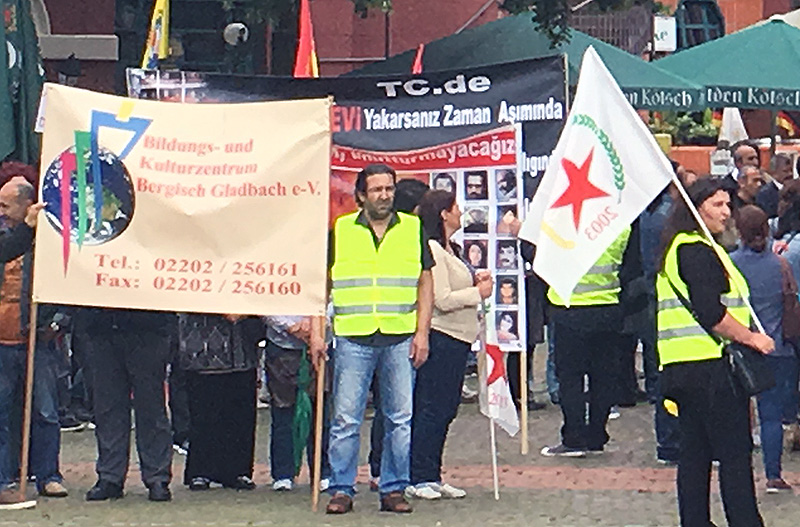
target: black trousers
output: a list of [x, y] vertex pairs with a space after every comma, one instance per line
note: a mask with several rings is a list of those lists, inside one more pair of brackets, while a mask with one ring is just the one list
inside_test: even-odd
[[735, 391], [727, 376], [723, 359], [667, 366], [664, 371], [668, 395], [678, 403], [681, 438], [677, 483], [679, 510], [682, 527], [708, 527], [710, 519], [709, 508], [710, 480], [712, 460], [719, 459], [719, 478], [721, 495], [729, 527], [759, 527], [764, 525], [757, 507], [752, 468], [752, 442], [750, 433], [749, 398]]
[[[512, 399], [519, 409], [521, 403], [527, 404], [528, 394], [520, 394], [521, 386], [520, 357], [521, 353], [508, 353], [507, 358], [506, 367], [510, 390]], [[527, 353], [527, 370], [526, 375], [531, 373], [534, 354], [534, 350], [530, 348], [523, 353]]]
[[131, 407], [135, 413], [135, 437], [143, 482], [148, 486], [171, 482], [172, 436], [166, 409], [165, 392], [166, 367], [168, 355], [168, 339], [158, 334], [120, 329], [86, 338], [83, 342], [87, 349], [93, 377], [95, 418], [98, 455], [96, 470], [100, 480], [124, 486], [129, 463], [131, 426]]
[[413, 485], [426, 482], [441, 482], [441, 471], [443, 450], [450, 424], [456, 417], [461, 396], [461, 392], [467, 360], [471, 344], [456, 339], [433, 329], [430, 333], [430, 353], [427, 361], [418, 369], [414, 389], [414, 405], [412, 421], [410, 479]]
[[215, 374], [187, 373], [188, 398], [190, 413], [189, 449], [184, 474], [184, 484], [189, 484], [194, 477], [204, 477], [227, 486], [233, 485], [238, 476], [252, 477], [254, 458], [256, 418], [256, 383], [257, 371], [253, 370]]
[[[558, 337], [555, 341], [555, 365], [560, 388], [560, 396], [563, 424], [561, 431], [563, 445], [573, 448], [601, 449], [609, 439], [606, 428], [610, 407], [617, 402], [618, 396], [620, 354], [627, 339], [614, 328], [604, 331], [595, 330], [589, 331], [555, 321], [555, 331]], [[590, 382], [588, 392], [584, 391], [585, 375]], [[586, 418], [586, 403], [589, 407], [588, 420]]]

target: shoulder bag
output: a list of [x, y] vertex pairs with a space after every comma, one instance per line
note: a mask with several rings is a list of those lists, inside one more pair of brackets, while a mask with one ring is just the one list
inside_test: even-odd
[[792, 270], [787, 260], [780, 256], [778, 256], [781, 265], [782, 281], [783, 305], [782, 328], [782, 333], [784, 338], [792, 340], [800, 338], [800, 302], [798, 299], [798, 287], [793, 275]]
[[[748, 396], [753, 396], [770, 389], [776, 385], [774, 375], [765, 355], [754, 349], [741, 343], [732, 342], [725, 345], [723, 349], [723, 358], [727, 361], [729, 376], [735, 391], [742, 392]], [[698, 318], [689, 301], [677, 290], [672, 281], [668, 280], [671, 288], [681, 303], [692, 315], [700, 325]], [[716, 335], [704, 329], [708, 335], [717, 343], [721, 345], [723, 341]]]

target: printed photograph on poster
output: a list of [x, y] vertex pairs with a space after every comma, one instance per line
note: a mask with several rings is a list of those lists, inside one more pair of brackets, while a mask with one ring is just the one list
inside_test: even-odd
[[484, 269], [488, 268], [488, 240], [484, 239], [468, 239], [464, 241], [464, 254], [467, 262], [475, 269]]
[[501, 240], [497, 242], [496, 261], [496, 268], [499, 270], [515, 270], [518, 268], [517, 261], [517, 240]]
[[499, 344], [513, 344], [519, 342], [518, 316], [518, 312], [515, 310], [502, 311], [498, 310], [495, 314], [495, 320], [496, 332]]
[[463, 220], [463, 230], [465, 234], [488, 234], [489, 206], [467, 206], [464, 213]]
[[514, 306], [519, 303], [518, 284], [518, 275], [498, 275], [495, 277], [496, 287], [496, 303], [498, 307], [503, 306]]
[[453, 194], [456, 192], [456, 172], [439, 172], [434, 174], [431, 183], [431, 188], [435, 190], [443, 190]]
[[495, 171], [496, 189], [496, 200], [498, 203], [511, 202], [516, 201], [517, 197], [517, 177], [515, 171], [512, 169], [501, 169]]
[[517, 217], [517, 204], [513, 205], [502, 205], [497, 207], [497, 217], [496, 228], [495, 230], [498, 235], [504, 235], [511, 236], [511, 226]]
[[465, 199], [469, 201], [472, 200], [488, 200], [488, 175], [486, 170], [479, 170], [477, 171], [468, 171], [464, 172], [464, 179]]

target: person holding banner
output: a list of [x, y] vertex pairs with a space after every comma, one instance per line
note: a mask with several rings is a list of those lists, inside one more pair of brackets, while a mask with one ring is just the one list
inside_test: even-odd
[[131, 408], [135, 413], [136, 443], [142, 479], [149, 491], [148, 498], [154, 502], [171, 501], [172, 432], [166, 410], [165, 390], [166, 368], [169, 359], [170, 339], [175, 333], [175, 314], [130, 309], [92, 308], [79, 308], [74, 315], [74, 327], [85, 346], [94, 387], [94, 404], [98, 458], [96, 464], [98, 481], [86, 494], [86, 501], [99, 501], [122, 498], [130, 454]]
[[[387, 165], [373, 163], [358, 173], [354, 195], [363, 210], [341, 216], [335, 222], [329, 244], [330, 283], [334, 312], [334, 333], [337, 338], [334, 367], [333, 392], [334, 403], [329, 452], [331, 468], [331, 499], [325, 511], [330, 514], [342, 514], [352, 511], [362, 421], [373, 373], [377, 370], [381, 395], [380, 402], [385, 424], [380, 483], [381, 510], [407, 514], [413, 510], [402, 494], [409, 482], [412, 399], [415, 370], [426, 361], [428, 353], [428, 338], [433, 300], [432, 268], [434, 263], [418, 217], [393, 211], [396, 171]], [[313, 364], [317, 365], [327, 349], [322, 335], [312, 331], [310, 349]]]
[[[11, 450], [12, 438], [11, 417], [14, 413], [13, 405], [24, 386], [28, 343], [33, 253], [33, 231], [41, 205], [34, 205], [35, 187], [22, 176], [14, 176], [0, 188], [0, 212], [4, 225], [0, 233], [0, 259], [4, 265], [0, 272], [0, 510], [17, 508], [25, 501], [25, 497], [8, 488], [15, 476], [17, 467], [12, 466], [16, 459]], [[40, 495], [52, 497], [66, 497], [69, 493], [62, 483], [62, 477], [59, 471], [60, 434], [56, 364], [58, 351], [52, 344], [57, 330], [51, 326], [55, 312], [53, 306], [40, 306], [39, 310], [38, 341], [34, 360], [33, 404], [32, 408], [30, 466]]]
[[253, 490], [256, 485], [252, 480], [255, 444], [256, 416], [256, 394], [258, 355], [257, 343], [264, 337], [264, 325], [258, 317], [246, 317], [180, 313], [178, 317], [178, 365], [186, 373], [189, 413], [189, 445], [184, 474], [184, 483], [191, 491], [207, 490], [212, 482], [237, 490]]
[[458, 248], [449, 241], [452, 235], [461, 228], [461, 213], [454, 194], [443, 190], [432, 190], [425, 195], [419, 205], [419, 214], [426, 232], [431, 237], [429, 243], [436, 265], [432, 268], [434, 288], [434, 310], [431, 325], [429, 358], [418, 370], [414, 393], [414, 406], [411, 441], [411, 485], [404, 491], [407, 496], [430, 500], [442, 498], [462, 498], [467, 495], [464, 490], [443, 482], [441, 472], [443, 450], [450, 424], [457, 414], [468, 356], [478, 333], [477, 306], [492, 294], [493, 282], [490, 273], [486, 270], [473, 274], [460, 257]]
[[[751, 316], [745, 299], [749, 292], [747, 282], [723, 248], [705, 236], [688, 205], [682, 200], [677, 202], [667, 222], [664, 237], [667, 241], [656, 280], [658, 303], [658, 349], [662, 395], [677, 403], [681, 440], [677, 476], [677, 488], [680, 520], [683, 527], [710, 526], [709, 500], [712, 459], [718, 460], [721, 495], [729, 527], [756, 527], [764, 525], [757, 506], [752, 470], [749, 398], [742, 390], [736, 390], [719, 338], [740, 343], [767, 355], [775, 349], [775, 342], [768, 335], [750, 331]], [[687, 189], [691, 203], [710, 233], [715, 236], [722, 233], [730, 216], [730, 196], [719, 178], [702, 178]]]

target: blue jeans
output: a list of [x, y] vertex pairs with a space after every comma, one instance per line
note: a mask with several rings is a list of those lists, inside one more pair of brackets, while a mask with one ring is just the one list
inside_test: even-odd
[[[52, 343], [40, 343], [35, 352], [33, 398], [30, 444], [30, 472], [36, 479], [37, 488], [41, 491], [45, 484], [53, 481], [62, 482], [62, 477], [59, 471], [60, 429], [58, 413], [57, 356], [58, 351]], [[26, 367], [27, 345], [6, 346], [0, 344], [0, 490], [6, 487], [12, 482], [17, 467], [11, 466], [10, 435], [9, 417], [15, 400], [15, 394], [24, 389]]]
[[771, 366], [777, 384], [773, 388], [758, 395], [758, 409], [760, 421], [763, 459], [767, 479], [777, 479], [781, 477], [781, 459], [783, 436], [782, 420], [788, 408], [792, 405], [794, 393], [796, 389], [798, 361], [797, 357], [775, 357], [767, 356], [767, 361]]
[[374, 372], [378, 373], [381, 409], [384, 416], [384, 429], [380, 487], [381, 495], [403, 490], [409, 485], [412, 400], [415, 371], [409, 358], [411, 337], [395, 345], [381, 347], [365, 346], [346, 338], [338, 337], [334, 354], [333, 417], [330, 434], [329, 457], [331, 468], [331, 493], [342, 492], [351, 496], [355, 494], [355, 484], [359, 454], [361, 425], [363, 421], [368, 392]]
[[559, 382], [556, 373], [554, 353], [555, 355], [555, 337], [554, 324], [550, 322], [547, 327], [547, 334], [548, 352], [546, 364], [546, 384], [549, 396], [551, 400], [554, 404], [559, 404], [560, 402]]

